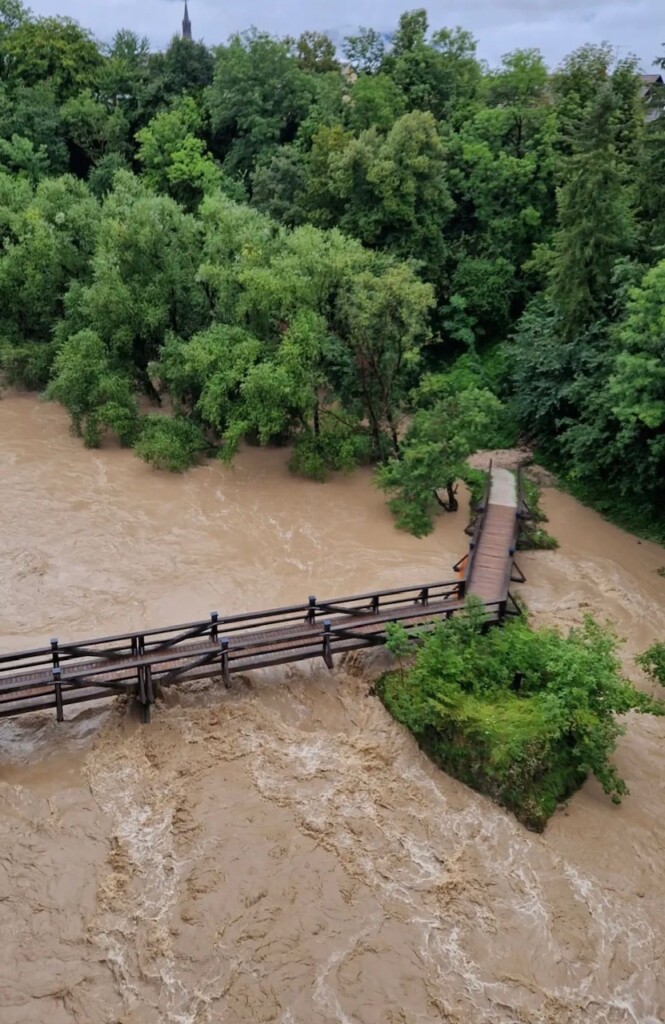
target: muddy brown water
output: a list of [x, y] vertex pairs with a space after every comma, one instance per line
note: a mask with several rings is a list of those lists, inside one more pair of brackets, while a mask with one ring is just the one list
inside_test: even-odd
[[[227, 695], [216, 681], [193, 684], [171, 693], [145, 729], [122, 703], [86, 710], [58, 728], [49, 714], [0, 723], [0, 1020], [5, 1024], [96, 1022], [107, 1024], [420, 1024], [426, 1022], [565, 1024], [665, 1021], [665, 746], [665, 721], [632, 716], [615, 758], [632, 792], [617, 809], [592, 780], [554, 818], [542, 837], [525, 832], [509, 815], [433, 768], [367, 690], [373, 665], [361, 657], [330, 674], [319, 665], [252, 676]], [[0, 646], [5, 649], [205, 616], [209, 610], [235, 611], [443, 577], [464, 547], [464, 516], [441, 518], [433, 535], [422, 542], [396, 532], [366, 473], [318, 485], [291, 479], [282, 452], [247, 450], [232, 469], [212, 464], [180, 477], [156, 473], [121, 450], [86, 451], [69, 433], [63, 410], [30, 397], [12, 396], [0, 400]], [[537, 621], [568, 626], [587, 610], [612, 619], [625, 639], [624, 660], [634, 678], [633, 655], [665, 632], [665, 549], [638, 541], [551, 488], [544, 500], [561, 551], [521, 556], [529, 582], [521, 589]]]

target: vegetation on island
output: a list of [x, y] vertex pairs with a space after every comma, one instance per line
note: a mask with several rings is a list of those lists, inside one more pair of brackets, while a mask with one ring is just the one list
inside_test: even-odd
[[[532, 629], [525, 618], [511, 620], [501, 629], [485, 629], [485, 611], [470, 598], [465, 612], [418, 634], [420, 643], [413, 658], [382, 677], [375, 689], [392, 715], [410, 729], [423, 749], [442, 769], [511, 810], [524, 825], [540, 832], [554, 812], [592, 773], [616, 804], [629, 790], [610, 759], [623, 728], [616, 718], [630, 711], [665, 715], [665, 703], [637, 689], [622, 673], [615, 635], [589, 617], [566, 634], [552, 628]], [[388, 647], [402, 660], [411, 648], [404, 626], [391, 625]], [[648, 665], [657, 664], [659, 681], [665, 680], [665, 656], [661, 645], [656, 655], [645, 655]]]
[[165, 52], [151, 52], [148, 41], [122, 28], [107, 46], [68, 18], [36, 17], [18, 0], [0, 0], [0, 373], [6, 385], [39, 390], [67, 406], [74, 430], [91, 446], [111, 435], [157, 467], [181, 470], [211, 453], [230, 460], [241, 443], [290, 445], [292, 470], [322, 481], [330, 471], [373, 463], [399, 525], [422, 535], [441, 506], [454, 508], [455, 479], [466, 475], [465, 456], [477, 445], [499, 447], [525, 439], [580, 494], [659, 533], [665, 474], [665, 383], [662, 309], [665, 302], [665, 127], [663, 86], [643, 83], [635, 61], [604, 44], [584, 46], [551, 71], [536, 50], [514, 50], [493, 68], [478, 59], [475, 40], [464, 28], [430, 28], [424, 9], [403, 14], [389, 44], [373, 29], [361, 29], [337, 50], [327, 36], [312, 32], [283, 40], [253, 29], [215, 47], [176, 36]]

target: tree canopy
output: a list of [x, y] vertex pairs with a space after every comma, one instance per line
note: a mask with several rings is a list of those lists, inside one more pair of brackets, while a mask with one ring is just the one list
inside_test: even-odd
[[[316, 30], [285, 39], [252, 28], [212, 47], [175, 36], [163, 53], [122, 27], [106, 45], [70, 19], [37, 17], [17, 0], [5, 0], [0, 9], [0, 371], [7, 384], [43, 388], [64, 401], [68, 386], [107, 413], [112, 389], [134, 389], [127, 410], [142, 393], [169, 406], [188, 428], [148, 424], [155, 465], [175, 465], [206, 452], [231, 457], [241, 443], [291, 443], [293, 468], [318, 477], [365, 460], [382, 464], [378, 475], [402, 524], [422, 532], [430, 526], [438, 492], [463, 472], [464, 456], [452, 453], [450, 422], [458, 425], [461, 450], [496, 439], [497, 415], [502, 439], [531, 441], [569, 483], [600, 506], [656, 532], [662, 529], [665, 380], [661, 371], [663, 263], [665, 256], [665, 86], [643, 80], [633, 59], [616, 59], [611, 47], [589, 43], [549, 69], [537, 49], [516, 49], [491, 68], [478, 58], [475, 38], [464, 28], [433, 24], [423, 8], [404, 13], [391, 34], [365, 26], [340, 45]], [[143, 421], [126, 430], [117, 417], [69, 405], [77, 427], [91, 444], [111, 429], [128, 443]], [[434, 404], [424, 376], [456, 382]], [[81, 384], [93, 370], [99, 385]], [[90, 364], [76, 379], [76, 361]], [[456, 369], [474, 364], [472, 378]]]

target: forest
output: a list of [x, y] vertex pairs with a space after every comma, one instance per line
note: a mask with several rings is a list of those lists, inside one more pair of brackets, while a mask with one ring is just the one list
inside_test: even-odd
[[289, 445], [291, 470], [321, 481], [331, 472], [371, 463], [399, 526], [420, 535], [429, 531], [439, 506], [455, 507], [454, 482], [468, 475], [465, 458], [474, 449], [526, 443], [576, 494], [635, 529], [662, 538], [665, 462], [665, 90], [657, 74], [646, 80], [634, 58], [617, 58], [609, 44], [584, 45], [551, 70], [537, 50], [515, 50], [492, 68], [478, 58], [475, 39], [462, 28], [432, 28], [425, 9], [405, 12], [390, 39], [367, 27], [338, 46], [315, 31], [281, 40], [253, 28], [213, 48], [176, 35], [165, 52], [152, 52], [147, 40], [123, 28], [106, 46], [70, 19], [34, 17], [18, 0], [0, 0], [0, 372], [4, 386], [38, 391], [64, 405], [85, 445], [97, 446], [109, 435], [157, 467], [181, 471], [205, 456], [231, 460], [242, 443]]

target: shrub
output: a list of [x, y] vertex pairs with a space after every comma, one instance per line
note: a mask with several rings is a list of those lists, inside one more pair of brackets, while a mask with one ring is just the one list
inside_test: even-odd
[[653, 680], [665, 686], [665, 644], [661, 642], [654, 644], [650, 647], [642, 654], [637, 657], [636, 661]]
[[158, 469], [164, 469], [173, 472], [181, 472], [198, 462], [207, 445], [204, 435], [196, 425], [184, 419], [179, 418], [173, 419], [162, 416], [146, 416], [143, 421], [140, 435], [134, 446], [135, 453], [142, 459]]
[[0, 380], [9, 387], [24, 388], [30, 390], [41, 390], [48, 382], [57, 348], [53, 342], [14, 342], [10, 339], [2, 339], [0, 343]]
[[289, 467], [294, 474], [322, 482], [327, 479], [331, 471], [339, 471], [350, 472], [359, 465], [371, 461], [371, 444], [369, 436], [362, 428], [339, 423], [332, 424], [328, 420], [318, 436], [306, 430], [300, 433], [295, 441]]
[[136, 438], [139, 430], [139, 416], [133, 381], [127, 374], [115, 368], [104, 344], [95, 331], [83, 330], [68, 338], [58, 353], [53, 366], [53, 376], [46, 393], [49, 399], [59, 401], [69, 412], [74, 432], [83, 438], [87, 447], [99, 447], [104, 434], [108, 430], [115, 434], [122, 445], [130, 446]]
[[545, 529], [542, 524], [548, 521], [546, 516], [540, 505], [541, 491], [540, 486], [527, 478], [523, 478], [524, 495], [531, 513], [531, 519], [523, 521], [517, 547], [521, 550], [552, 550], [559, 547], [559, 541]]

